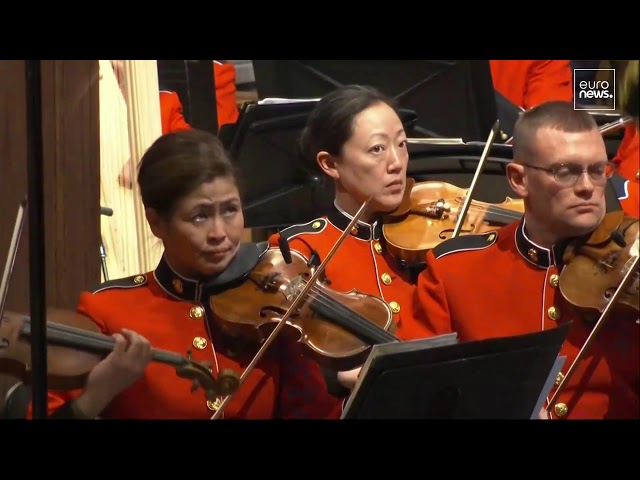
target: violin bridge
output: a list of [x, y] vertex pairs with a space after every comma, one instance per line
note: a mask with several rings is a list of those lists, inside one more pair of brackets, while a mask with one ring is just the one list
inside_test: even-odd
[[297, 276], [292, 279], [286, 287], [283, 292], [287, 300], [291, 302], [298, 296], [304, 287], [305, 283], [301, 276]]

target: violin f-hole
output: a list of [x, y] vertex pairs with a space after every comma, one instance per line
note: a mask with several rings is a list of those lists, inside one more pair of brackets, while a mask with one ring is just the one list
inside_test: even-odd
[[277, 279], [280, 274], [279, 272], [272, 272], [265, 276], [260, 283], [260, 289], [266, 292], [272, 292], [278, 290], [279, 286]]
[[[283, 316], [287, 311], [276, 306], [266, 306], [261, 308], [259, 313], [260, 317], [264, 318], [273, 316], [274, 313], [278, 316]], [[295, 317], [299, 316], [300, 309], [298, 307], [291, 315], [291, 317]]]
[[[446, 230], [442, 230], [439, 234], [439, 238], [445, 240], [450, 238], [452, 237], [445, 235], [448, 233], [452, 234], [455, 231], [452, 229], [444, 229]], [[462, 228], [461, 233], [471, 233], [473, 232], [475, 228], [475, 224], [471, 224], [470, 227], [472, 228], [468, 229], [463, 229]]]

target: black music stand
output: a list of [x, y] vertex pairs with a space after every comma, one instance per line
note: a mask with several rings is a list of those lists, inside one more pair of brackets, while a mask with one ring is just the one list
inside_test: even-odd
[[[468, 188], [472, 181], [486, 142], [469, 142], [465, 144], [445, 145], [435, 145], [409, 144], [410, 158], [407, 169], [407, 176], [414, 178], [416, 182], [429, 181], [439, 181], [446, 182], [461, 188]], [[509, 197], [515, 199], [519, 198], [511, 188], [506, 177], [506, 165], [512, 161], [512, 145], [495, 143], [490, 148], [481, 176], [478, 179], [474, 193], [474, 200], [492, 203], [502, 203]]]
[[[453, 339], [434, 337], [430, 339], [375, 345], [363, 368], [361, 376], [345, 406], [342, 419], [531, 419], [549, 379], [571, 324], [569, 322], [551, 330], [516, 336], [466, 342], [452, 343]], [[412, 344], [423, 348], [412, 349]]]
[[[333, 203], [333, 185], [325, 179], [323, 175], [303, 160], [298, 149], [298, 141], [307, 119], [317, 100], [282, 103], [268, 103], [248, 102], [243, 105], [236, 123], [222, 126], [219, 137], [235, 164], [244, 208], [246, 228], [279, 228], [308, 221], [325, 213]], [[401, 110], [400, 115], [406, 130], [411, 131], [417, 117], [414, 111]]]
[[485, 140], [497, 117], [492, 77], [488, 60], [252, 60], [259, 98], [272, 97], [298, 98], [320, 97], [344, 84], [364, 84], [373, 86], [396, 99], [400, 107], [415, 111], [418, 116], [416, 131], [424, 137], [442, 137], [461, 138], [466, 141], [480, 141]]

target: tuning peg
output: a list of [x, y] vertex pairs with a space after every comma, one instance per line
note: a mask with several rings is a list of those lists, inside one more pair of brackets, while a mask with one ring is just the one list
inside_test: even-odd
[[240, 378], [236, 372], [230, 369], [225, 369], [220, 372], [218, 380], [220, 390], [223, 395], [229, 395], [234, 393], [238, 388], [240, 384]]
[[199, 387], [200, 389], [200, 381], [199, 383], [198, 379], [194, 379], [192, 383], [191, 392], [192, 393], [198, 390]]
[[187, 359], [191, 360], [192, 358], [192, 351], [191, 349], [187, 349]]

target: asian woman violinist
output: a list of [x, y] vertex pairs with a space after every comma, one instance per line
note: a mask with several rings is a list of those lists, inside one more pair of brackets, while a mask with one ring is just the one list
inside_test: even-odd
[[[338, 250], [326, 266], [325, 272], [332, 289], [343, 292], [355, 289], [362, 293], [377, 296], [389, 304], [396, 327], [395, 335], [402, 340], [418, 338], [428, 335], [420, 324], [399, 322], [400, 310], [408, 307], [413, 288], [412, 273], [399, 265], [388, 252], [382, 234], [383, 213], [395, 210], [401, 203], [407, 183], [406, 173], [408, 158], [407, 139], [403, 125], [393, 101], [373, 87], [348, 85], [336, 89], [320, 99], [309, 117], [300, 139], [300, 149], [310, 168], [320, 170], [335, 186], [334, 207], [323, 216], [304, 224], [291, 226], [269, 237], [270, 245], [277, 246], [283, 237], [291, 248], [310, 260], [322, 261], [364, 202], [372, 196], [369, 206]], [[339, 397], [348, 394], [336, 382], [335, 372], [325, 371], [330, 390]]]
[[[82, 391], [49, 391], [48, 414], [53, 418], [179, 419], [209, 419], [219, 407], [220, 402], [205, 397], [200, 390], [191, 393], [191, 380], [177, 376], [172, 366], [151, 362], [151, 348], [173, 351], [183, 355], [190, 349], [194, 361], [210, 363], [214, 377], [227, 368], [241, 374], [255, 352], [242, 352], [225, 337], [216, 325], [208, 301], [211, 289], [224, 290], [226, 284], [236, 281], [255, 265], [265, 248], [259, 249], [258, 244], [240, 243], [244, 224], [241, 201], [232, 167], [220, 142], [213, 134], [195, 129], [165, 134], [156, 140], [142, 157], [137, 178], [150, 230], [164, 245], [163, 255], [156, 270], [105, 283], [93, 292], [82, 292], [77, 311], [94, 321], [102, 333], [114, 336], [116, 344], [112, 352], [92, 370]], [[339, 418], [341, 410], [339, 402], [328, 394], [317, 364], [302, 355], [298, 343], [281, 334], [235, 392], [221, 418], [236, 419], [310, 418], [315, 419]]]

